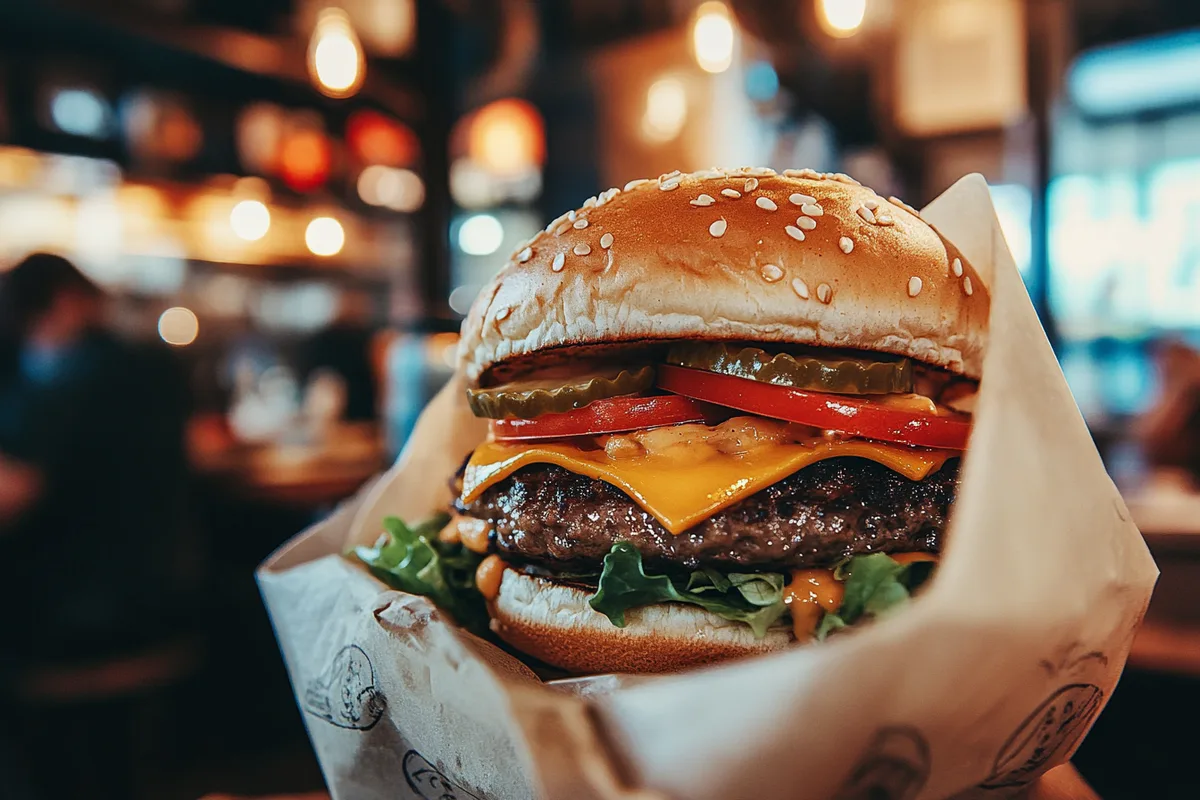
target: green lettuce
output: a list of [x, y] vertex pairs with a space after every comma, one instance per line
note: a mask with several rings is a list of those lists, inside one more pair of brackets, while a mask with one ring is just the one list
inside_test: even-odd
[[397, 517], [389, 516], [383, 522], [385, 533], [373, 547], [358, 546], [353, 553], [367, 565], [372, 573], [394, 589], [427, 597], [464, 627], [482, 636], [488, 629], [488, 616], [485, 603], [475, 584], [475, 571], [484, 556], [467, 549], [459, 543], [445, 543], [438, 538], [438, 532], [449, 522], [449, 515], [442, 514], [411, 527]]
[[663, 575], [646, 575], [640, 554], [629, 542], [617, 542], [605, 557], [597, 591], [589, 601], [592, 608], [608, 617], [616, 627], [625, 627], [625, 610], [663, 602], [679, 602], [699, 606], [721, 617], [747, 624], [758, 638], [762, 638], [770, 627], [785, 613], [783, 590], [786, 580], [784, 575], [777, 573], [735, 573], [725, 574], [709, 569], [693, 571], [685, 582]]
[[885, 616], [896, 611], [909, 600], [912, 592], [928, 578], [934, 566], [927, 561], [901, 565], [886, 554], [878, 553], [853, 557], [840, 564], [834, 571], [834, 578], [845, 582], [845, 591], [842, 604], [836, 613], [825, 613], [814, 634], [818, 640], [823, 640], [830, 634], [863, 619]]

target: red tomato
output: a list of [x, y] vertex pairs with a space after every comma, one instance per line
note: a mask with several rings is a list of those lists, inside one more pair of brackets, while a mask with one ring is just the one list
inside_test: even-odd
[[861, 437], [941, 449], [965, 450], [970, 429], [970, 420], [962, 415], [945, 416], [894, 409], [872, 402], [868, 397], [813, 392], [690, 368], [664, 365], [657, 368], [658, 386], [672, 393], [759, 415], [843, 432]]
[[492, 435], [497, 440], [535, 440], [631, 431], [677, 424], [705, 422], [709, 417], [702, 404], [681, 396], [665, 395], [649, 397], [620, 397], [598, 400], [580, 409], [563, 413], [546, 414], [530, 419], [501, 419], [491, 421]]

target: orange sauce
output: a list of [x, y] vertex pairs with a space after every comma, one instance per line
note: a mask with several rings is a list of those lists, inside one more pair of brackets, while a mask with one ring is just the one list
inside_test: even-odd
[[804, 641], [811, 637], [824, 613], [834, 613], [841, 605], [844, 594], [844, 584], [834, 579], [832, 569], [803, 569], [792, 571], [792, 580], [784, 589], [784, 602], [788, 605], [793, 621], [794, 635], [797, 641]]
[[488, 553], [488, 526], [484, 520], [459, 516], [458, 521], [458, 535], [463, 545], [469, 550], [479, 553]]
[[489, 601], [495, 600], [499, 593], [504, 571], [507, 565], [496, 554], [487, 556], [479, 565], [475, 575], [476, 586], [485, 599]]
[[438, 539], [442, 542], [448, 544], [456, 544], [460, 542], [459, 527], [459, 516], [452, 516], [449, 522], [441, 530], [438, 535]]

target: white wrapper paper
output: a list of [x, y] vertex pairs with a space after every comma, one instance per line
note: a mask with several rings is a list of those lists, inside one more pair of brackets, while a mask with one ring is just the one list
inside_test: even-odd
[[1008, 797], [1071, 755], [1114, 689], [1158, 572], [1083, 423], [1004, 242], [983, 178], [968, 175], [922, 213], [965, 253], [992, 291], [991, 335], [969, 451], [941, 565], [931, 586], [901, 614], [823, 643], [677, 675], [634, 678], [607, 676], [544, 684], [519, 662], [491, 645], [456, 629], [424, 599], [392, 591], [341, 555], [350, 544], [373, 541], [385, 513], [416, 520], [437, 512], [449, 501], [447, 478], [484, 432], [467, 410], [457, 378], [430, 404], [396, 466], [334, 517], [293, 539], [260, 569], [259, 580], [311, 738], [334, 798], [488, 798], [492, 800], [619, 798], [795, 798], [919, 800]]

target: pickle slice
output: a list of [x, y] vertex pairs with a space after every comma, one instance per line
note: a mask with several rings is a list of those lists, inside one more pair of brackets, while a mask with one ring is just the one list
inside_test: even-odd
[[682, 342], [673, 346], [668, 353], [668, 363], [779, 385], [814, 391], [847, 394], [876, 394], [909, 393], [913, 391], [913, 367], [910, 359], [880, 360], [850, 356], [840, 356], [829, 358], [783, 353], [773, 354], [756, 347], [714, 342]]
[[614, 369], [608, 372], [591, 372], [582, 375], [534, 378], [483, 389], [467, 389], [468, 404], [476, 416], [497, 419], [512, 417], [528, 419], [549, 413], [561, 413], [581, 408], [597, 400], [640, 392], [652, 386], [654, 381], [654, 367], [644, 366], [636, 369]]

